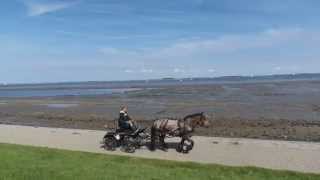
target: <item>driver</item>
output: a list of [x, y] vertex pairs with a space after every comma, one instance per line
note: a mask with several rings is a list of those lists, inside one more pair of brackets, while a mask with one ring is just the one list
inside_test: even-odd
[[129, 130], [134, 131], [138, 128], [136, 128], [134, 123], [133, 121], [128, 114], [128, 110], [127, 106], [121, 106], [119, 114], [118, 124], [120, 129], [125, 130]]

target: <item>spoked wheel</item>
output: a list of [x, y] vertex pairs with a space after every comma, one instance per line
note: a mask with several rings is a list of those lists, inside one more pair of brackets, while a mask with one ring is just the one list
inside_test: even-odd
[[144, 145], [144, 141], [143, 137], [139, 136], [137, 136], [135, 140], [134, 146], [135, 144], [136, 149], [138, 149]]
[[133, 138], [129, 137], [125, 137], [123, 140], [121, 148], [121, 151], [128, 153], [134, 153], [136, 149], [136, 145]]
[[192, 150], [194, 145], [194, 141], [190, 139], [183, 139], [179, 145], [178, 144], [177, 150], [178, 152], [187, 153]]
[[113, 137], [105, 137], [104, 140], [104, 148], [109, 151], [115, 151], [117, 147], [117, 140]]

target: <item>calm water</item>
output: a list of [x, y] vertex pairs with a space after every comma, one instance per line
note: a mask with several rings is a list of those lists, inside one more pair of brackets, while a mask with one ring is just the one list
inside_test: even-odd
[[[104, 95], [108, 95], [116, 93], [124, 93], [128, 91], [138, 90], [143, 89], [158, 88], [171, 86], [188, 85], [197, 85], [224, 84], [241, 84], [245, 82], [247, 83], [270, 82], [281, 82], [282, 80], [274, 79], [276, 80], [263, 81], [254, 80], [242, 81], [222, 81], [208, 80], [204, 79], [200, 80], [185, 79], [183, 80], [161, 80], [139, 81], [115, 82], [95, 82], [73, 83], [43, 84], [9, 85], [0, 85], [0, 98], [4, 98], [7, 97], [11, 98], [32, 97], [44, 97], [67, 96], [77, 96]], [[237, 89], [229, 89], [229, 92], [238, 91]], [[313, 90], [318, 94], [318, 89]], [[135, 88], [129, 88], [131, 87], [137, 87]]]
[[0, 97], [4, 98], [5, 97], [11, 98], [28, 97], [46, 97], [67, 96], [80, 96], [101, 95], [108, 95], [117, 93], [124, 93], [129, 91], [140, 90], [137, 88], [122, 88], [120, 89], [39, 89], [35, 90], [25, 89], [5, 90], [0, 90]]
[[45, 106], [49, 107], [50, 108], [58, 108], [58, 109], [62, 108], [62, 109], [66, 108], [70, 108], [79, 106], [79, 104], [73, 104], [75, 103], [71, 104], [65, 104], [61, 103], [59, 104], [46, 104]]

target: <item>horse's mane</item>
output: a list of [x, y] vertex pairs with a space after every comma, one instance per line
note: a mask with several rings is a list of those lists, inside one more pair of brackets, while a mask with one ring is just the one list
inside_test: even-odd
[[192, 114], [191, 115], [187, 115], [187, 116], [182, 119], [185, 120], [189, 118], [192, 118], [196, 116], [203, 116], [204, 113], [202, 112], [198, 113]]
[[154, 121], [166, 119], [175, 120], [183, 120], [181, 118], [175, 117], [162, 117], [154, 119]]
[[200, 113], [196, 113], [185, 116], [183, 119], [175, 117], [163, 117], [154, 119], [154, 121], [156, 121], [164, 119], [168, 119], [175, 120], [179, 121], [189, 119], [187, 118], [192, 118], [196, 116], [203, 116], [204, 112], [198, 112]]

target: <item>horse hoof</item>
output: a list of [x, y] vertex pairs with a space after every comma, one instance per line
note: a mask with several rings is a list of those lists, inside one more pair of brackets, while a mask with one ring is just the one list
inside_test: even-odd
[[182, 151], [183, 154], [188, 154], [190, 152], [187, 150]]
[[177, 152], [181, 153], [182, 151], [182, 146], [179, 144], [176, 149]]
[[162, 147], [161, 150], [165, 152], [168, 152], [168, 148], [164, 147]]

